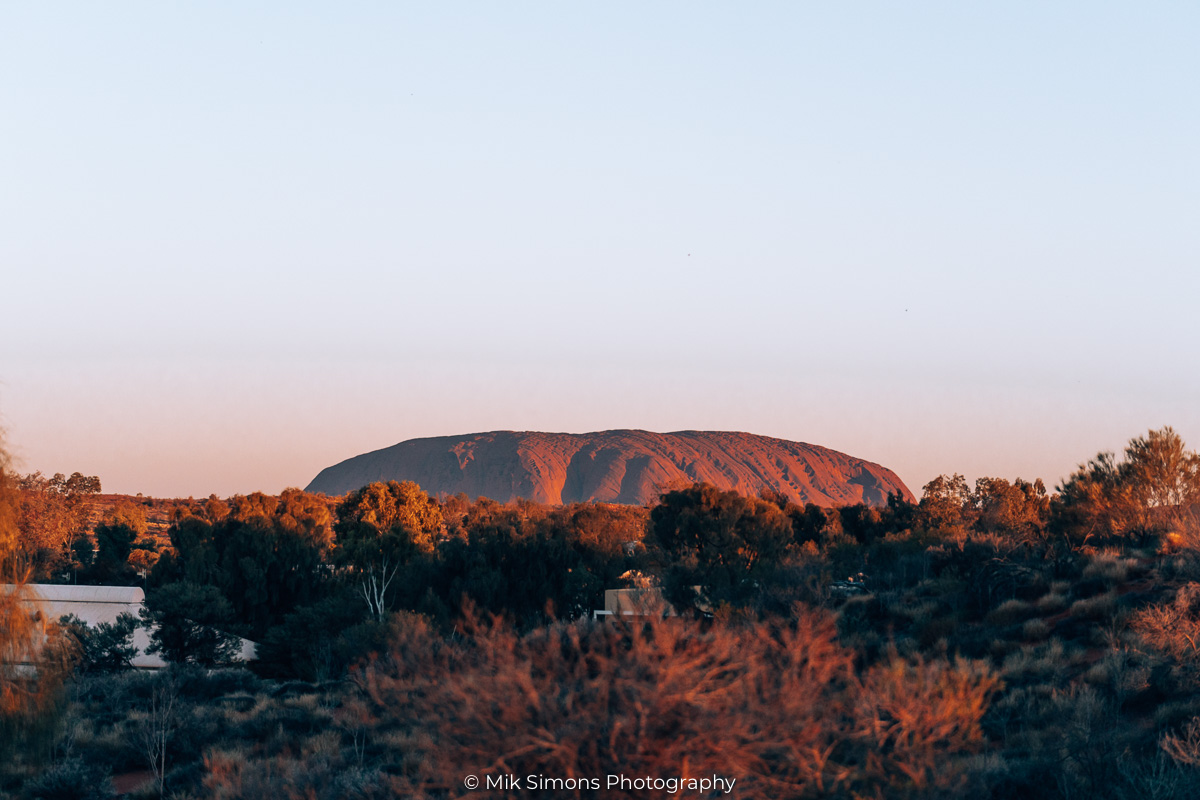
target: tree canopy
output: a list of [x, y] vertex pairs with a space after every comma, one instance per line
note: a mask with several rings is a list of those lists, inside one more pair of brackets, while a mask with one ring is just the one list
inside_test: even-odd
[[1166, 532], [1181, 539], [1196, 540], [1199, 536], [1195, 507], [1200, 503], [1200, 455], [1187, 449], [1181, 437], [1169, 426], [1132, 439], [1124, 450], [1124, 458], [1119, 460], [1113, 452], [1101, 452], [1084, 464], [1060, 485], [1052, 504], [1052, 524], [1055, 531], [1075, 544], [1092, 538]]
[[678, 608], [715, 607], [722, 604], [743, 605], [753, 597], [779, 566], [793, 537], [791, 522], [776, 504], [704, 484], [665, 493], [651, 512], [647, 544], [667, 566], [663, 579], [667, 600]]

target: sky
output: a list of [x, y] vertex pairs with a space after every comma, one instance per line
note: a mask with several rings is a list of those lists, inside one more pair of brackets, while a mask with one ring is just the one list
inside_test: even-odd
[[410, 438], [494, 430], [741, 430], [830, 447], [893, 468], [914, 492], [940, 473], [1061, 481], [1080, 462], [1166, 424], [1200, 448], [1200, 97], [1200, 7], [1192, 3], [548, 3], [15, 3], [0, 8], [0, 421], [21, 471], [98, 474], [106, 491], [186, 498], [305, 486], [324, 466]]

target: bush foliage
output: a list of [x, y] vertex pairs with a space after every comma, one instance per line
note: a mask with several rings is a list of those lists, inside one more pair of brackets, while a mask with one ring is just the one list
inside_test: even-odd
[[[156, 626], [155, 647], [177, 665], [156, 676], [128, 671], [130, 620], [92, 629], [67, 619], [56, 648], [42, 649], [43, 681], [4, 673], [6, 767], [0, 770], [0, 796], [107, 795], [105, 776], [152, 775], [142, 797], [454, 797], [465, 774], [569, 776], [717, 774], [736, 779], [741, 798], [874, 797], [1184, 798], [1200, 795], [1200, 461], [1168, 427], [1131, 441], [1121, 457], [1100, 453], [1049, 494], [1041, 481], [942, 476], [926, 485], [919, 503], [892, 496], [884, 507], [821, 508], [766, 491], [756, 499], [702, 485], [669, 490], [652, 509], [582, 504], [561, 507], [429, 496], [413, 483], [373, 484], [339, 499], [300, 492], [174, 502], [157, 541], [136, 506], [112, 512], [87, 533], [66, 510], [34, 531], [23, 526], [37, 508], [77, 509], [91, 487], [81, 479], [0, 480], [0, 531], [7, 567], [33, 578], [46, 564], [68, 565], [78, 579], [147, 574], [147, 619]], [[628, 587], [665, 599], [644, 616], [592, 620], [608, 589]], [[261, 643], [254, 673], [225, 667], [235, 633]], [[33, 642], [29, 616], [8, 615], [6, 648]], [[521, 784], [489, 795], [529, 798], [540, 793]], [[584, 789], [577, 796], [626, 796]], [[0, 611], [19, 609], [5, 594]]]

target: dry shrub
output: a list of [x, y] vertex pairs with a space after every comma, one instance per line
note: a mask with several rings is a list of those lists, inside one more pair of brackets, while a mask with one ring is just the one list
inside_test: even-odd
[[1034, 642], [1043, 640], [1051, 633], [1051, 626], [1045, 620], [1038, 618], [1026, 621], [1022, 627], [1022, 637], [1028, 641]]
[[1160, 747], [1176, 763], [1190, 767], [1200, 767], [1200, 717], [1195, 717], [1188, 722], [1180, 732], [1167, 732], [1160, 740]]
[[990, 625], [1006, 626], [1021, 622], [1028, 618], [1035, 612], [1036, 608], [1033, 604], [1015, 598], [1003, 602], [997, 607], [988, 612], [986, 620]]
[[374, 770], [342, 766], [338, 762], [314, 756], [298, 759], [284, 756], [258, 761], [248, 759], [244, 752], [234, 751], [212, 751], [204, 760], [203, 796], [215, 800], [259, 800], [263, 798], [278, 798], [282, 800], [340, 800], [351, 797], [361, 800], [380, 800], [396, 796], [387, 777]]
[[1195, 553], [1200, 550], [1200, 507], [1193, 503], [1190, 507], [1180, 506], [1176, 508], [1172, 518], [1168, 522], [1168, 529], [1161, 538], [1161, 552], [1165, 553], [1188, 552]]
[[1152, 759], [1138, 759], [1125, 754], [1119, 759], [1117, 764], [1122, 783], [1117, 787], [1116, 796], [1119, 800], [1174, 800], [1196, 796], [1196, 786], [1194, 777], [1189, 775], [1166, 755], [1160, 752]]
[[1068, 602], [1067, 598], [1061, 593], [1051, 592], [1036, 601], [1036, 607], [1039, 612], [1049, 614], [1054, 614], [1067, 608]]
[[1128, 578], [1131, 570], [1137, 567], [1137, 560], [1124, 558], [1118, 553], [1102, 551], [1096, 554], [1082, 572], [1082, 579], [1100, 578], [1109, 587], [1124, 583]]
[[1114, 649], [1093, 665], [1084, 673], [1083, 680], [1093, 685], [1107, 688], [1118, 705], [1134, 694], [1148, 689], [1151, 675], [1151, 670], [1139, 655], [1127, 649]]
[[1126, 746], [1115, 706], [1088, 685], [1074, 687], [1057, 697], [1063, 728], [1059, 754], [1062, 761], [1062, 776], [1065, 786], [1074, 788], [1063, 793], [1068, 796], [1096, 797], [1105, 794], [1107, 789], [1116, 784], [1118, 756]]
[[1065, 673], [1072, 662], [1061, 639], [1055, 638], [1044, 644], [1023, 647], [1018, 651], [1010, 654], [1004, 660], [1002, 674], [1009, 680], [1023, 682], [1039, 682]]
[[[468, 623], [462, 640], [446, 643], [418, 619], [407, 619], [394, 633], [390, 654], [361, 669], [356, 678], [380, 720], [377, 736], [389, 727], [423, 728], [426, 736], [411, 739], [421, 750], [404, 790], [418, 796], [457, 794], [464, 774], [602, 778], [610, 774], [663, 777], [717, 775], [737, 779], [736, 793], [743, 798], [807, 797], [832, 792], [890, 795], [935, 787], [951, 789], [962, 784], [953, 757], [981, 748], [980, 717], [1000, 682], [982, 666], [969, 661], [906, 661], [897, 656], [859, 676], [851, 652], [837, 643], [831, 615], [798, 606], [793, 619], [739, 626], [705, 624], [679, 619], [626, 623], [556, 625], [519, 637], [503, 622]], [[531, 797], [538, 792], [521, 787], [492, 796]], [[628, 797], [614, 790], [605, 797]]]
[[1078, 600], [1070, 606], [1070, 615], [1079, 619], [1096, 620], [1103, 620], [1113, 616], [1117, 606], [1117, 598], [1115, 594], [1110, 592], [1100, 595]]
[[927, 788], [939, 767], [945, 767], [947, 754], [977, 751], [984, 742], [979, 725], [993, 692], [1000, 688], [1000, 682], [983, 663], [963, 659], [910, 662], [897, 658], [867, 672], [855, 722], [866, 727], [868, 774], [883, 779], [885, 785]]
[[1178, 590], [1172, 602], [1146, 607], [1133, 612], [1130, 618], [1130, 627], [1142, 637], [1149, 645], [1181, 662], [1194, 663], [1200, 661], [1200, 583], [1183, 584]]
[[55, 624], [47, 621], [28, 585], [30, 571], [20, 550], [16, 525], [16, 499], [3, 441], [0, 435], [0, 774], [13, 772], [23, 751], [37, 760], [45, 756], [61, 711], [64, 697], [63, 686], [70, 672], [75, 653], [72, 639]]
[[913, 601], [910, 597], [887, 604], [887, 611], [890, 616], [898, 620], [907, 620], [918, 625], [924, 625], [936, 618], [941, 609], [939, 603], [935, 601], [927, 601], [923, 602]]
[[1169, 557], [1164, 558], [1159, 562], [1158, 569], [1160, 580], [1190, 582], [1200, 580], [1200, 550], [1194, 549], [1187, 549]]

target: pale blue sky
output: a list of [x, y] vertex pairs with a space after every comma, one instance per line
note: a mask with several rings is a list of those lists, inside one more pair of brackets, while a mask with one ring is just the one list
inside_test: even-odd
[[1200, 9], [1192, 3], [760, 3], [516, 3], [146, 4], [6, 4], [0, 15], [0, 416], [25, 470], [95, 472], [109, 490], [165, 495], [222, 494], [305, 484], [324, 465], [408, 438], [495, 429], [735, 429], [822, 444], [893, 467], [914, 491], [939, 472], [1061, 479], [1078, 461], [1167, 423], [1200, 448], [1200, 97]]

